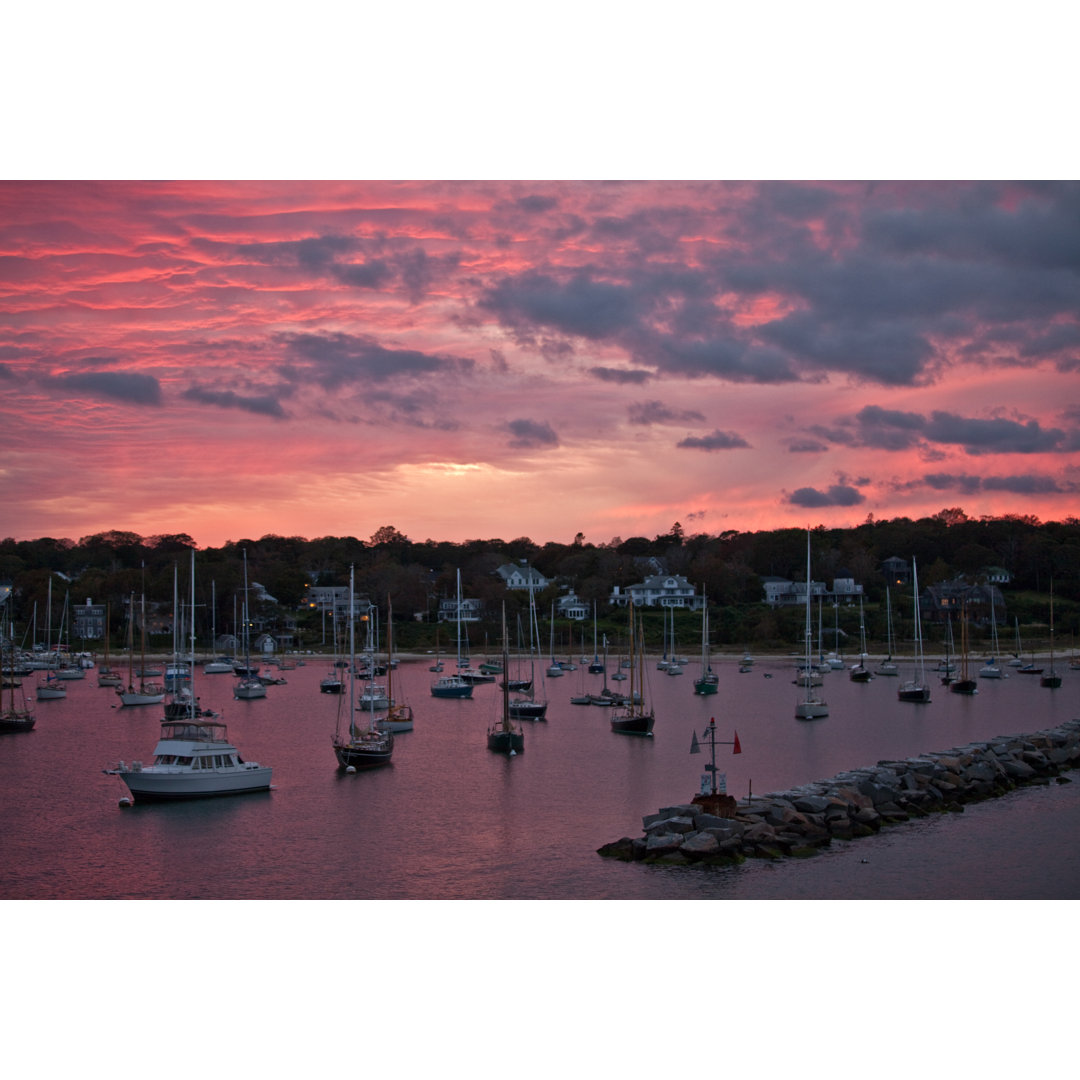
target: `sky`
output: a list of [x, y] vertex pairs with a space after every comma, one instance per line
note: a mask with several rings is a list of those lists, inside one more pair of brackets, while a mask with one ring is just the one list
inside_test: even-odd
[[109, 530], [190, 534], [201, 547], [267, 534], [366, 537], [388, 524], [415, 540], [493, 538], [599, 542], [665, 533], [677, 520], [688, 534], [923, 516], [959, 505], [971, 516], [1022, 513], [1053, 521], [1075, 513], [1080, 475], [1080, 184], [1064, 182], [526, 181], [115, 181], [0, 182], [0, 489], [7, 536], [77, 538]]

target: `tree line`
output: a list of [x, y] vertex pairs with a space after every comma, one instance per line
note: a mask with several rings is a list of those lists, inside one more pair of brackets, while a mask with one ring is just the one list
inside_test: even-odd
[[[200, 617], [210, 624], [211, 581], [217, 606], [214, 619], [219, 632], [232, 626], [236, 598], [242, 591], [245, 552], [249, 577], [277, 601], [276, 609], [299, 619], [303, 640], [311, 642], [318, 622], [304, 601], [312, 585], [348, 585], [350, 565], [355, 568], [356, 590], [384, 610], [392, 597], [397, 645], [404, 649], [431, 645], [439, 600], [454, 595], [457, 570], [461, 571], [465, 594], [484, 601], [488, 619], [477, 633], [496, 634], [503, 601], [512, 627], [528, 603], [527, 594], [508, 591], [494, 571], [502, 564], [526, 562], [553, 583], [536, 598], [542, 620], [568, 587], [597, 612], [604, 633], [624, 633], [625, 614], [609, 605], [614, 586], [624, 590], [661, 567], [665, 573], [682, 575], [708, 597], [714, 644], [783, 646], [801, 637], [801, 613], [765, 606], [762, 579], [773, 575], [799, 582], [805, 578], [806, 528], [688, 534], [677, 521], [667, 533], [594, 543], [579, 532], [570, 543], [494, 538], [453, 541], [413, 541], [393, 526], [379, 526], [366, 541], [353, 536], [300, 537], [269, 534], [200, 549], [189, 534], [142, 535], [116, 530], [73, 539], [0, 540], [0, 583], [11, 586], [11, 615], [24, 624], [35, 602], [43, 612], [51, 576], [55, 598], [68, 588], [73, 604], [89, 599], [110, 605], [114, 633], [130, 594], [170, 604], [177, 566], [186, 590], [187, 553], [196, 548]], [[873, 641], [884, 637], [882, 608], [887, 584], [880, 564], [891, 556], [917, 561], [921, 587], [964, 576], [975, 582], [993, 566], [1008, 571], [1009, 623], [1046, 623], [1052, 582], [1056, 627], [1061, 634], [1076, 634], [1080, 599], [1080, 519], [1046, 522], [1024, 515], [970, 518], [958, 507], [923, 518], [868, 519], [853, 528], [812, 527], [812, 579], [829, 583], [845, 574], [864, 586], [867, 626]], [[692, 650], [700, 632], [700, 616], [680, 613], [677, 631], [681, 648]], [[644, 611], [647, 635], [660, 641], [660, 615]], [[907, 599], [894, 591], [892, 602], [902, 633]], [[842, 611], [845, 634], [858, 633], [851, 611]]]

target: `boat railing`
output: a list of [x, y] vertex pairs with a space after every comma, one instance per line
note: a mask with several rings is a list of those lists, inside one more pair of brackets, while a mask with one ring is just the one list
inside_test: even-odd
[[205, 742], [227, 742], [227, 732], [226, 725], [219, 723], [185, 720], [183, 721], [163, 721], [161, 729], [161, 738], [166, 739], [172, 739]]

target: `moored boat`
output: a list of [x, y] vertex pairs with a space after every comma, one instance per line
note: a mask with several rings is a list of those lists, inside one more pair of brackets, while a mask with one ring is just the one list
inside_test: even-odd
[[[122, 762], [104, 772], [121, 778], [136, 801], [179, 800], [241, 794], [270, 790], [273, 769], [255, 762], [244, 761], [237, 747], [229, 741], [226, 726], [217, 716], [211, 719], [201, 715], [193, 692], [188, 691], [182, 700], [188, 716], [178, 718], [179, 704], [175, 716], [162, 721], [153, 763], [145, 766], [138, 760], [129, 764]], [[194, 551], [191, 552], [192, 594], [194, 599]], [[192, 660], [194, 638], [192, 633]]]
[[[624, 702], [616, 706], [616, 711], [611, 714], [610, 721], [611, 729], [613, 733], [648, 737], [652, 737], [655, 718], [654, 710], [644, 703], [644, 643], [641, 639], [640, 630], [635, 624], [633, 600], [629, 605], [630, 649], [630, 694]], [[635, 690], [635, 677], [641, 685]]]
[[[341, 705], [339, 701], [337, 726], [332, 737], [332, 743], [339, 768], [348, 771], [376, 768], [391, 763], [394, 745], [394, 735], [392, 731], [379, 729], [376, 722], [374, 708], [369, 710], [369, 722], [366, 726], [357, 723], [355, 699], [355, 680], [350, 678], [347, 732], [341, 730]], [[354, 568], [350, 567], [349, 649], [352, 669], [356, 668], [353, 600], [354, 592]]]

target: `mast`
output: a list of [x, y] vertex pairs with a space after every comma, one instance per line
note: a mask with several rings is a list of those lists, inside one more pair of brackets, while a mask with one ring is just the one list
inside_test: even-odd
[[355, 726], [354, 722], [355, 710], [355, 632], [354, 609], [354, 565], [350, 564], [349, 639], [350, 662], [347, 670], [349, 679], [350, 691], [349, 728], [350, 739], [355, 739]]

